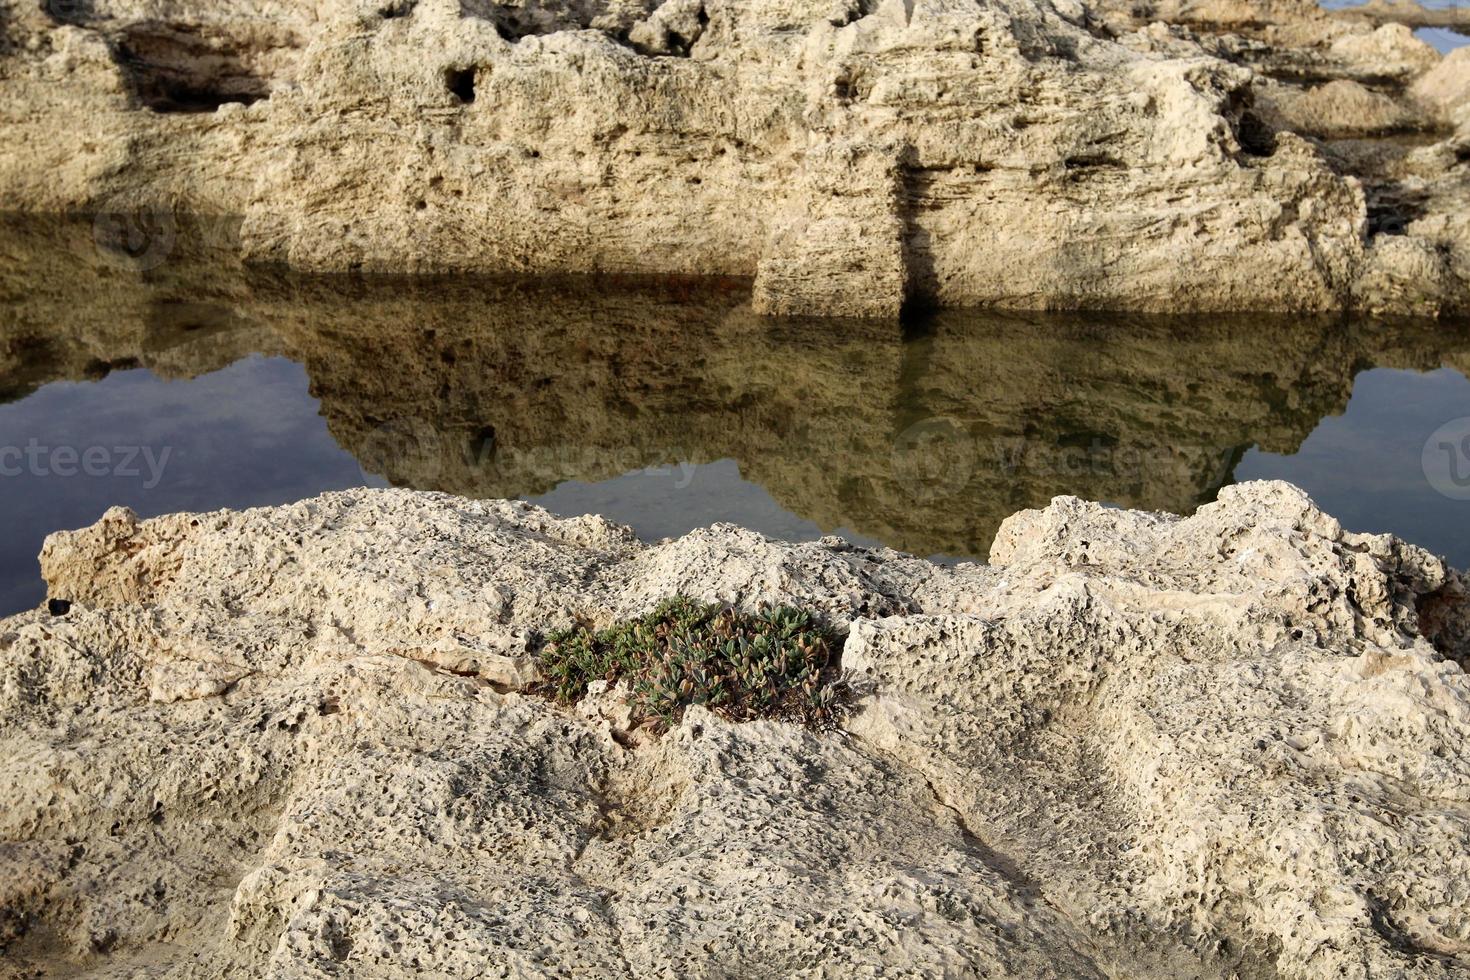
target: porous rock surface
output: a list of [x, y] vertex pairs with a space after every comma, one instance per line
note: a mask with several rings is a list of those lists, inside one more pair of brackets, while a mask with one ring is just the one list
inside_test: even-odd
[[1470, 310], [1470, 194], [1463, 59], [1453, 65], [1399, 23], [1326, 15], [1313, 4], [1089, 4], [1068, 0], [328, 0], [306, 5], [267, 0], [3, 0], [0, 4], [0, 208], [116, 213], [175, 208], [241, 216], [241, 244], [248, 259], [322, 270], [672, 273], [753, 277], [758, 312], [891, 317], [910, 298], [950, 306], [1155, 310], [1366, 310], [1439, 314]]
[[[40, 559], [56, 604], [0, 621], [0, 967], [7, 975], [330, 976], [856, 976], [1175, 977], [1470, 976], [1470, 643], [1464, 582], [1431, 555], [1386, 536], [1351, 535], [1286, 483], [1233, 486], [1191, 518], [1113, 510], [1066, 497], [1006, 522], [985, 565], [946, 567], [838, 541], [788, 545], [724, 524], [651, 546], [599, 518], [558, 519], [530, 505], [397, 490], [342, 491], [281, 508], [139, 519], [116, 509], [90, 528], [52, 535]], [[579, 619], [606, 623], [678, 592], [740, 605], [791, 602], [815, 608], [846, 633], [843, 662], [854, 705], [841, 729], [817, 734], [775, 721], [733, 725], [695, 707], [665, 736], [625, 731], [615, 689], [564, 710], [525, 691], [536, 633]]]

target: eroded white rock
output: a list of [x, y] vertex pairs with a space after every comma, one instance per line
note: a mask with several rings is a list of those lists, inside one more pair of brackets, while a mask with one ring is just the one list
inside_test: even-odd
[[[7, 970], [152, 971], [178, 976], [463, 975], [493, 967], [516, 975], [1453, 976], [1470, 972], [1470, 682], [1461, 669], [1469, 607], [1460, 578], [1422, 550], [1383, 536], [1350, 535], [1290, 485], [1231, 486], [1191, 519], [1113, 510], [1064, 497], [1004, 525], [988, 565], [942, 566], [836, 541], [791, 546], [723, 525], [652, 547], [598, 518], [559, 520], [533, 506], [392, 490], [349, 490], [278, 508], [138, 520], [117, 509], [91, 528], [51, 536], [42, 558], [52, 596], [73, 603], [62, 616], [39, 610], [0, 621], [0, 936]], [[629, 738], [615, 689], [567, 710], [520, 691], [533, 634], [573, 620], [610, 621], [677, 591], [752, 606], [772, 600], [816, 607], [848, 633], [843, 662], [858, 699], [843, 730], [818, 734], [774, 722], [734, 725], [694, 707], [667, 736]]]

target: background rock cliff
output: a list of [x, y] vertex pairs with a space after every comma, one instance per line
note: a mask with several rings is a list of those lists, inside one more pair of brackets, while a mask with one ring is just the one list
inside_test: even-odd
[[753, 276], [758, 312], [892, 316], [906, 300], [1019, 308], [1383, 310], [1437, 313], [1470, 310], [1470, 252], [1466, 58], [1441, 59], [1402, 25], [1325, 16], [1313, 6], [1284, 5], [1291, 26], [1265, 38], [1167, 25], [1136, 5], [1124, 13], [1065, 0], [323, 0], [315, 5], [175, 0], [4, 0], [0, 5], [0, 208], [127, 213], [160, 208], [240, 215], [246, 256], [316, 270], [626, 272]]

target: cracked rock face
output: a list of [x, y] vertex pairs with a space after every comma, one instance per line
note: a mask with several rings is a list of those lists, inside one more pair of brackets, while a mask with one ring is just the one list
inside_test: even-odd
[[[1350, 534], [1286, 483], [1233, 486], [1191, 518], [1113, 510], [1066, 497], [1008, 520], [986, 564], [949, 568], [837, 541], [789, 545], [723, 525], [650, 547], [601, 518], [558, 519], [532, 506], [397, 490], [341, 492], [274, 509], [138, 519], [117, 509], [90, 528], [51, 536], [41, 558], [54, 605], [0, 621], [0, 971], [189, 976], [468, 975], [727, 976], [1470, 976], [1470, 681], [1470, 607], [1461, 578], [1425, 552], [1387, 537]], [[537, 633], [578, 620], [607, 623], [679, 593], [751, 607], [768, 600], [813, 607], [846, 633], [843, 664], [856, 701], [841, 730], [819, 733], [769, 721], [734, 725], [695, 707], [666, 736], [629, 738], [613, 690], [564, 710], [525, 692]]]
[[320, 270], [670, 273], [753, 277], [758, 312], [892, 317], [908, 299], [953, 306], [1066, 309], [1462, 312], [1470, 308], [1470, 198], [1463, 72], [1397, 24], [1327, 16], [1304, 4], [1164, 7], [1048, 0], [328, 0], [306, 7], [262, 0], [224, 5], [198, 0], [3, 0], [0, 4], [0, 116], [9, 144], [0, 158], [0, 209], [118, 212], [170, 208], [239, 216], [246, 258]]

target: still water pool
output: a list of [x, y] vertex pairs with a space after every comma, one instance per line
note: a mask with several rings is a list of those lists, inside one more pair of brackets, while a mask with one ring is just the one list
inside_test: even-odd
[[11, 221], [0, 227], [0, 614], [34, 605], [43, 595], [35, 558], [46, 532], [89, 524], [113, 503], [147, 514], [281, 503], [339, 487], [398, 485], [482, 497], [524, 497], [562, 514], [601, 513], [653, 540], [724, 520], [793, 540], [834, 533], [931, 557], [984, 558], [1000, 520], [1065, 492], [1124, 506], [1188, 513], [1235, 480], [1281, 477], [1301, 485], [1352, 530], [1391, 531], [1470, 567], [1470, 328], [1464, 325], [1267, 317], [1161, 318], [940, 313], [897, 324], [761, 320], [749, 314], [740, 286], [318, 278], [242, 269], [227, 253], [177, 248], [166, 261], [135, 269], [96, 248], [91, 228]]

